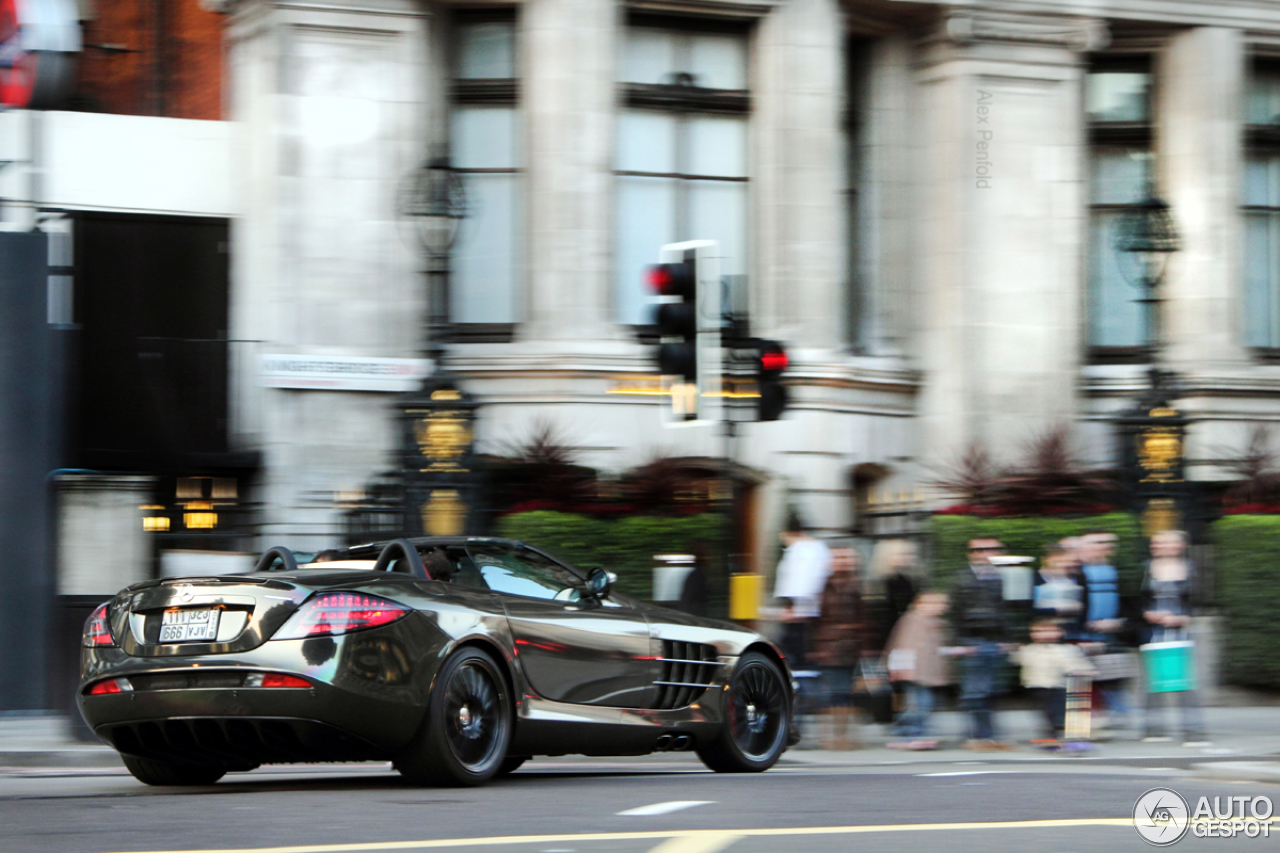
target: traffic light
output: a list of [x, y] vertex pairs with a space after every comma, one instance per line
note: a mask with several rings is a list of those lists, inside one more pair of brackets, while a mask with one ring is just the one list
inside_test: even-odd
[[659, 264], [648, 268], [647, 279], [657, 301], [654, 319], [660, 339], [656, 354], [658, 372], [664, 377], [664, 390], [668, 392], [671, 404], [665, 423], [669, 426], [696, 426], [719, 422], [723, 359], [721, 333], [723, 322], [720, 309], [720, 264], [719, 245], [716, 241], [698, 240], [664, 245], [659, 251]]
[[648, 276], [649, 285], [659, 297], [665, 297], [656, 307], [655, 320], [661, 340], [657, 354], [659, 372], [664, 375], [682, 377], [687, 383], [696, 383], [698, 379], [698, 342], [696, 257], [690, 257], [678, 262], [662, 263], [649, 267]]
[[788, 402], [788, 393], [780, 378], [789, 365], [789, 358], [782, 344], [774, 340], [754, 339], [756, 383], [759, 394], [757, 416], [758, 421], [774, 421], [780, 418]]

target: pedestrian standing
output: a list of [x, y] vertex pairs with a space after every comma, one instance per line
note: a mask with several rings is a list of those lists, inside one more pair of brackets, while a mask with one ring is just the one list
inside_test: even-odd
[[1076, 579], [1074, 553], [1058, 543], [1047, 546], [1039, 569], [1034, 577], [1033, 610], [1036, 616], [1057, 620], [1059, 626], [1076, 622], [1082, 608], [1083, 591]]
[[820, 614], [822, 592], [830, 569], [830, 551], [824, 543], [814, 538], [797, 515], [792, 513], [781, 536], [785, 549], [777, 568], [774, 598], [789, 598], [793, 604], [791, 616], [805, 635], [806, 649], [811, 638], [812, 621]]
[[[1083, 630], [1080, 637], [1084, 642], [1102, 645], [1105, 655], [1121, 661], [1126, 652], [1118, 640], [1127, 623], [1120, 592], [1118, 572], [1112, 562], [1116, 536], [1102, 531], [1092, 531], [1083, 537], [1081, 550], [1082, 602]], [[1109, 726], [1124, 725], [1129, 717], [1130, 705], [1127, 697], [1128, 685], [1125, 677], [1108, 678], [1108, 671], [1099, 663], [1100, 677], [1095, 683], [1101, 703], [1111, 717], [1107, 722]]]
[[869, 642], [872, 649], [883, 650], [896, 623], [912, 605], [917, 593], [916, 573], [918, 569], [917, 551], [914, 544], [907, 539], [884, 540], [877, 544], [871, 558], [870, 573], [874, 585], [870, 591], [874, 597], [869, 606], [870, 631]]
[[964, 648], [961, 682], [960, 708], [971, 716], [971, 728], [967, 748], [978, 750], [1007, 749], [996, 737], [994, 710], [997, 683], [1004, 658], [1003, 647], [1007, 631], [1002, 576], [990, 559], [1004, 550], [997, 538], [981, 537], [970, 540], [968, 547], [969, 565], [961, 571], [951, 596], [953, 621], [958, 644]]
[[929, 591], [919, 594], [909, 609], [896, 624], [885, 648], [890, 679], [902, 687], [905, 705], [895, 722], [893, 734], [910, 740], [888, 744], [892, 748], [903, 748], [915, 750], [930, 750], [937, 748], [937, 741], [930, 738], [930, 718], [934, 705], [934, 690], [947, 684], [946, 667], [940, 651], [944, 632], [943, 618], [948, 608], [948, 596], [943, 592]]
[[855, 669], [863, 649], [866, 626], [858, 567], [859, 556], [852, 548], [844, 547], [831, 550], [830, 572], [823, 589], [819, 614], [815, 622], [809, 662], [822, 670], [825, 710], [829, 723], [825, 746], [829, 749], [848, 750], [856, 744], [849, 737], [853, 717], [852, 686]]
[[1056, 746], [1062, 737], [1065, 724], [1066, 704], [1066, 682], [1068, 674], [1092, 675], [1096, 673], [1088, 658], [1077, 646], [1063, 642], [1065, 631], [1054, 617], [1036, 617], [1031, 626], [1031, 644], [1023, 645], [1013, 655], [1020, 666], [1022, 683], [1036, 696], [1043, 715], [1043, 742], [1050, 746]]
[[693, 564], [689, 572], [685, 576], [677, 606], [682, 611], [695, 616], [704, 617], [708, 616], [708, 597], [706, 571], [710, 558], [710, 551], [704, 542], [696, 542], [692, 548]]
[[[1192, 747], [1208, 745], [1197, 694], [1193, 684], [1194, 660], [1189, 629], [1194, 583], [1194, 568], [1186, 556], [1186, 535], [1180, 531], [1165, 531], [1152, 536], [1150, 545], [1151, 555], [1143, 585], [1143, 615], [1147, 624], [1149, 644], [1178, 644], [1165, 647], [1162, 651], [1179, 651], [1183, 689], [1163, 690], [1148, 689], [1144, 727], [1144, 740], [1153, 742], [1170, 740], [1164, 736], [1159, 706], [1162, 693], [1174, 693], [1181, 708], [1184, 746]], [[1149, 661], [1154, 650], [1149, 649], [1143, 651]]]

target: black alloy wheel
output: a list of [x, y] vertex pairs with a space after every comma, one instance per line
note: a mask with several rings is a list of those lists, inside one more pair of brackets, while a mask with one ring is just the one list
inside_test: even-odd
[[782, 671], [777, 663], [761, 653], [750, 652], [742, 656], [731, 679], [725, 702], [725, 721], [719, 736], [696, 747], [699, 756], [709, 768], [718, 772], [760, 772], [772, 766], [785, 750], [790, 720], [790, 702]]
[[494, 756], [494, 747], [501, 725], [499, 702], [500, 691], [491, 674], [477, 661], [466, 661], [454, 670], [446, 688], [444, 717], [448, 742], [453, 754], [461, 764], [472, 770], [483, 767]]
[[395, 761], [396, 769], [410, 780], [420, 784], [467, 786], [482, 784], [500, 772], [512, 734], [512, 711], [506, 680], [491, 656], [479, 648], [467, 647], [455, 652], [439, 670], [424, 725], [406, 753]]

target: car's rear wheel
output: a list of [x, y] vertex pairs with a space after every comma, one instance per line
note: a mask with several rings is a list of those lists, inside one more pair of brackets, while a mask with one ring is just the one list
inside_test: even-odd
[[228, 771], [225, 767], [213, 764], [162, 761], [122, 755], [123, 763], [134, 777], [145, 784], [155, 786], [197, 786], [214, 784]]
[[724, 724], [716, 737], [698, 743], [695, 748], [704, 765], [717, 772], [758, 772], [766, 770], [775, 764], [785, 750], [789, 726], [790, 705], [782, 671], [774, 661], [761, 653], [749, 652], [742, 656], [731, 678], [726, 700]]
[[446, 661], [438, 674], [423, 727], [406, 752], [395, 761], [395, 768], [409, 780], [419, 784], [470, 786], [483, 784], [499, 772], [505, 759], [512, 732], [511, 700], [505, 679], [491, 656], [483, 650], [470, 647], [459, 650]]

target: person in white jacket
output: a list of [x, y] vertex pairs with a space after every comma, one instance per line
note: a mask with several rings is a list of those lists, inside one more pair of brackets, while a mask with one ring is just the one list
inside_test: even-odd
[[774, 597], [792, 599], [795, 618], [811, 620], [819, 616], [822, 594], [827, 578], [830, 573], [831, 553], [827, 545], [812, 536], [795, 515], [789, 518], [786, 529], [781, 533], [781, 539], [786, 547], [777, 568]]

